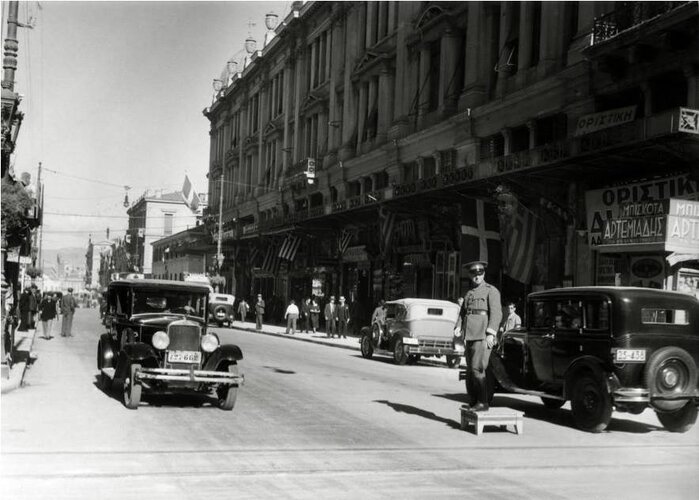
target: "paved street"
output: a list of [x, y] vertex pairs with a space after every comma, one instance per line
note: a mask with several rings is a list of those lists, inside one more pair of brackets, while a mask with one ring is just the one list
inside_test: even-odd
[[246, 381], [233, 412], [223, 412], [202, 399], [174, 397], [148, 398], [136, 412], [125, 409], [116, 396], [108, 397], [95, 384], [95, 354], [98, 335], [103, 331], [95, 310], [77, 310], [74, 338], [35, 339], [36, 363], [27, 371], [25, 387], [2, 397], [2, 498], [151, 498], [196, 499], [222, 495], [226, 498], [380, 498], [463, 498], [466, 491], [485, 498], [691, 498], [699, 488], [699, 426], [684, 434], [671, 434], [662, 429], [651, 411], [638, 416], [617, 414], [607, 432], [595, 435], [574, 430], [567, 404], [562, 411], [548, 411], [532, 397], [496, 396], [495, 403], [525, 412], [525, 434], [490, 430], [480, 436], [459, 429], [459, 407], [463, 400], [463, 388], [455, 370], [434, 366], [395, 366], [387, 359], [364, 360], [357, 351], [228, 329], [217, 330], [223, 338], [241, 345], [245, 358], [241, 365]]

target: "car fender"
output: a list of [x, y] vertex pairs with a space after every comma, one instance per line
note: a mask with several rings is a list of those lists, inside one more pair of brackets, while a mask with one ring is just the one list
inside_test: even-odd
[[99, 347], [101, 351], [97, 355], [101, 357], [98, 360], [98, 368], [109, 368], [114, 366], [116, 362], [116, 352], [115, 352], [113, 339], [109, 333], [105, 333], [100, 336]]
[[243, 355], [241, 349], [236, 345], [231, 344], [229, 345], [223, 345], [213, 352], [204, 365], [204, 370], [216, 370], [222, 362], [233, 361], [238, 361], [243, 359]]
[[124, 345], [119, 353], [116, 368], [115, 378], [123, 379], [127, 375], [130, 364], [137, 363], [143, 366], [158, 367], [158, 361], [156, 352], [152, 346], [139, 342]]
[[610, 394], [621, 385], [620, 384], [617, 377], [608, 369], [604, 365], [599, 359], [593, 356], [584, 356], [575, 360], [568, 368], [564, 376], [564, 382], [563, 396], [567, 399], [576, 379], [576, 375], [582, 371], [591, 371], [595, 377], [605, 381]]

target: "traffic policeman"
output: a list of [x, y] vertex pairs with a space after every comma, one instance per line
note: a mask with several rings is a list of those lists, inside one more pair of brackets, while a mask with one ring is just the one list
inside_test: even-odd
[[502, 309], [500, 292], [492, 285], [485, 282], [485, 270], [488, 262], [480, 261], [467, 262], [464, 267], [468, 270], [471, 283], [470, 289], [466, 292], [460, 315], [461, 330], [465, 344], [465, 351], [467, 367], [466, 386], [470, 401], [470, 406], [473, 411], [488, 411], [489, 396], [486, 380], [486, 371], [491, 351], [495, 344], [497, 331], [502, 319]]

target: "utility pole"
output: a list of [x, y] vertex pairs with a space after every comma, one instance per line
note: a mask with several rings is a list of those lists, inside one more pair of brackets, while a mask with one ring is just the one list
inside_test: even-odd
[[220, 181], [220, 192], [219, 203], [218, 230], [217, 253], [216, 257], [218, 267], [217, 271], [220, 276], [220, 270], [223, 262], [222, 245], [222, 223], [223, 201], [224, 174], [222, 170]]
[[39, 162], [38, 166], [37, 183], [37, 202], [39, 205], [38, 209], [39, 209], [40, 224], [37, 232], [35, 244], [38, 249], [37, 259], [38, 267], [43, 270], [42, 259], [43, 222], [43, 212], [44, 190], [41, 180], [42, 166], [42, 162]]

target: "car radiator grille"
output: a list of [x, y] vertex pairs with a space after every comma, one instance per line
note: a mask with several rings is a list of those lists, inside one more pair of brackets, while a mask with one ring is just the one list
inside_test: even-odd
[[420, 339], [419, 342], [420, 347], [432, 348], [449, 349], [453, 347], [452, 341], [448, 340], [424, 339]]
[[196, 325], [171, 325], [168, 329], [168, 335], [170, 338], [169, 350], [198, 351], [200, 344], [200, 327]]

